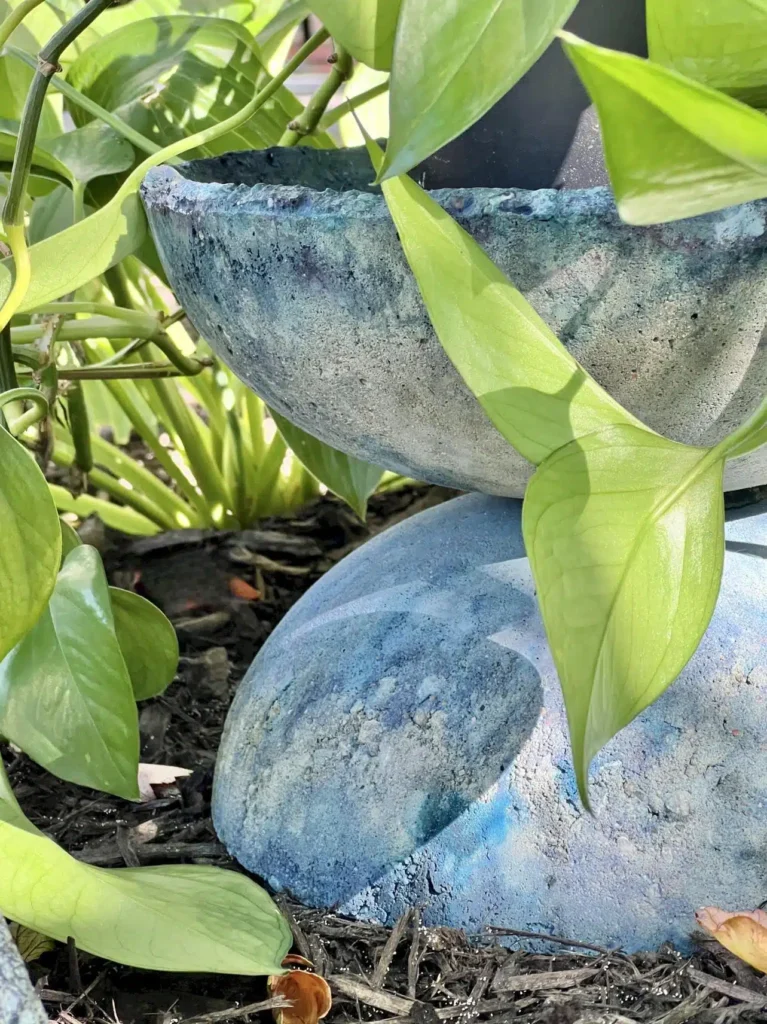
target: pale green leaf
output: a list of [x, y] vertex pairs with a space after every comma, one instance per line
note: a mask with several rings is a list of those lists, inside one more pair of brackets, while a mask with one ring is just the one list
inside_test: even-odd
[[60, 518], [59, 522], [62, 540], [62, 563], [66, 560], [67, 556], [76, 548], [81, 546], [83, 542], [72, 526]]
[[383, 193], [438, 337], [451, 360], [498, 430], [525, 457], [535, 464], [575, 438], [611, 424], [639, 422], [610, 397], [580, 366], [505, 275], [462, 228], [411, 179], [404, 177], [384, 182]]
[[723, 458], [706, 450], [681, 445], [632, 426], [614, 426], [572, 442], [547, 459], [531, 479], [523, 510], [523, 529], [545, 627], [565, 699], [577, 779], [585, 801], [590, 761], [609, 740], [664, 692], [684, 668], [708, 626], [719, 593], [724, 551]]
[[[33, 245], [30, 250], [32, 269], [31, 285], [21, 305], [20, 312], [25, 312], [55, 300], [78, 289], [132, 253], [142, 242], [146, 233], [146, 218], [138, 195], [133, 191], [127, 195], [118, 194], [97, 212], [59, 233]], [[12, 278], [12, 261], [8, 259], [0, 263], [0, 306], [10, 290]]]
[[179, 646], [175, 629], [159, 608], [138, 594], [112, 587], [110, 593], [116, 633], [132, 684], [134, 699], [140, 701], [161, 695], [174, 680], [179, 660]]
[[61, 556], [62, 544], [58, 515], [43, 475], [29, 453], [4, 429], [0, 426], [0, 581], [0, 660], [6, 655], [35, 624], [44, 611], [55, 584]]
[[283, 417], [270, 410], [273, 417], [286, 443], [307, 469], [330, 490], [348, 503], [364, 522], [366, 516], [368, 499], [375, 491], [385, 470], [335, 449], [302, 430]]
[[648, 38], [651, 58], [713, 88], [723, 90], [752, 105], [760, 107], [767, 106], [767, 0], [700, 0], [696, 4], [686, 0], [647, 0]]
[[[19, 60], [9, 55], [0, 56], [0, 119], [20, 122], [26, 98], [35, 73]], [[59, 134], [63, 129], [58, 116], [50, 100], [45, 99], [38, 129], [38, 140], [50, 136]]]
[[[32, 173], [38, 176], [47, 177], [54, 181], [61, 183], [67, 183], [71, 180], [68, 168], [43, 144], [38, 144], [33, 147], [32, 166]], [[15, 155], [19, 126], [18, 122], [2, 118], [0, 122], [0, 169], [8, 172], [12, 167]]]
[[102, 122], [94, 121], [79, 128], [42, 142], [42, 147], [60, 161], [67, 169], [71, 178], [84, 184], [101, 176], [116, 175], [129, 169], [135, 161], [135, 153], [132, 146], [112, 128]]
[[24, 961], [28, 963], [38, 960], [42, 955], [54, 949], [55, 943], [49, 938], [32, 929], [16, 923], [11, 923], [9, 929], [11, 934]]
[[328, 29], [336, 43], [343, 47], [362, 63], [379, 70], [388, 70], [391, 66], [398, 20], [401, 5], [406, 5], [409, 0], [310, 0], [309, 6]]
[[[176, 16], [132, 21], [94, 44], [70, 66], [66, 79], [84, 95], [120, 117], [147, 138], [164, 146], [221, 122], [245, 106], [269, 78], [251, 34], [236, 22], [207, 17]], [[284, 85], [249, 121], [206, 145], [190, 151], [189, 158], [209, 156], [236, 150], [265, 148], [277, 143], [288, 124], [303, 108]], [[307, 141], [319, 147], [334, 145], [325, 134]], [[71, 114], [80, 125], [89, 115], [74, 107]]]
[[566, 48], [599, 113], [607, 165], [621, 216], [631, 224], [645, 225], [691, 217], [767, 196], [767, 117], [748, 106], [666, 68], [631, 55], [591, 45], [570, 34], [564, 34]]
[[107, 526], [130, 535], [151, 536], [160, 532], [160, 527], [154, 522], [135, 510], [94, 496], [83, 494], [76, 497], [59, 485], [50, 484], [49, 488], [57, 509], [62, 512], [73, 513], [83, 520], [92, 515], [97, 515]]
[[[71, 937], [79, 949], [122, 964], [149, 970], [262, 975], [281, 973], [281, 963], [293, 940], [288, 925], [266, 892], [242, 874], [206, 866], [169, 866], [132, 869], [102, 869], [77, 861], [48, 838], [25, 830], [16, 817], [17, 825], [0, 820], [0, 912], [14, 920], [64, 943]], [[0, 819], [8, 815], [9, 804], [0, 807]]]
[[392, 68], [390, 108], [391, 129], [382, 176], [391, 177], [402, 175], [474, 124], [533, 66], [577, 4], [575, 0], [445, 0], [403, 0]]
[[0, 733], [24, 750], [33, 760], [63, 779], [131, 799], [139, 796], [137, 780], [139, 747], [138, 719], [131, 683], [115, 632], [108, 586], [99, 554], [95, 549], [82, 544], [70, 552], [60, 572], [49, 603], [36, 625], [0, 664]]

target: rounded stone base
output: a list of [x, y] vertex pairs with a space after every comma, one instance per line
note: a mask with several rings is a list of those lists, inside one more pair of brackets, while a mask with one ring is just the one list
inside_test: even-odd
[[561, 695], [543, 632], [521, 536], [519, 501], [473, 495], [449, 502], [392, 528], [345, 559], [306, 594], [270, 637], [240, 688], [229, 716], [216, 775], [213, 821], [226, 846], [246, 867], [312, 905], [340, 907], [344, 913], [391, 922], [409, 905], [424, 906], [426, 923], [477, 931], [488, 925], [549, 932], [634, 951], [669, 941], [685, 947], [698, 905], [755, 908], [767, 895], [764, 860], [767, 844], [767, 511], [730, 521], [722, 592], [712, 624], [697, 654], [670, 691], [605, 748], [592, 769], [591, 790], [596, 816], [585, 814], [577, 798]]

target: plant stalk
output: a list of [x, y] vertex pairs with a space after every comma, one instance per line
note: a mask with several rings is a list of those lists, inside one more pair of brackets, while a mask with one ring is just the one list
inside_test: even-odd
[[331, 99], [351, 74], [352, 56], [340, 46], [328, 61], [332, 64], [330, 73], [311, 99], [300, 116], [292, 122], [279, 141], [279, 145], [285, 147], [294, 146], [315, 131]]
[[4, 21], [0, 25], [0, 50], [2, 50], [11, 35], [29, 13], [42, 3], [45, 0], [22, 0], [16, 9], [11, 11]]
[[14, 363], [14, 355], [12, 345], [11, 333], [9, 325], [6, 325], [0, 333], [0, 392], [8, 391], [18, 387]]
[[318, 125], [318, 131], [326, 131], [332, 127], [348, 113], [352, 113], [358, 108], [386, 93], [390, 87], [388, 79], [353, 97], [347, 97], [343, 102], [323, 116]]

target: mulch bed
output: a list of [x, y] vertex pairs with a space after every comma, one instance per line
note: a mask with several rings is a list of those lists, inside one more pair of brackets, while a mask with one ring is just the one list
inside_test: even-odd
[[[231, 695], [262, 644], [293, 603], [326, 571], [373, 534], [453, 495], [442, 488], [416, 487], [374, 497], [367, 527], [332, 497], [320, 500], [290, 519], [264, 521], [258, 529], [229, 534], [187, 531], [139, 540], [118, 536], [90, 522], [88, 540], [102, 548], [112, 583], [135, 589], [156, 602], [175, 621], [183, 652], [177, 681], [160, 699], [141, 705], [142, 761], [190, 768], [193, 774], [152, 802], [135, 805], [64, 783], [42, 771], [24, 756], [2, 751], [17, 797], [34, 823], [76, 856], [91, 864], [109, 867], [172, 863], [214, 864], [239, 870], [215, 836], [210, 819], [211, 784], [217, 747]], [[579, 943], [577, 936], [550, 939], [558, 953], [525, 952], [517, 947], [535, 937], [512, 931], [466, 936], [461, 932], [423, 927], [416, 907], [392, 929], [348, 920], [282, 900], [293, 927], [297, 947], [331, 983], [335, 1000], [328, 1022], [381, 1021], [390, 1024], [457, 1024], [529, 1022], [533, 1024], [669, 1024], [767, 1021], [767, 980], [716, 946], [701, 939], [700, 954], [690, 961], [671, 949], [632, 956]], [[264, 979], [152, 973], [125, 968], [62, 946], [30, 965], [51, 1019], [66, 1024], [223, 1024], [270, 1019], [270, 1012], [259, 1005], [267, 996]]]

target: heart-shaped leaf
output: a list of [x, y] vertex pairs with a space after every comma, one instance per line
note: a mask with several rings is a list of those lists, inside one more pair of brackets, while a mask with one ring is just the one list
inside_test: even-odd
[[116, 634], [129, 674], [133, 689], [134, 699], [138, 701], [158, 696], [172, 683], [178, 666], [179, 650], [177, 635], [171, 623], [156, 606], [137, 594], [113, 587], [110, 592]]
[[451, 360], [498, 430], [525, 457], [536, 464], [577, 436], [617, 423], [638, 425], [638, 421], [613, 400], [579, 365], [515, 287], [469, 235], [411, 179], [405, 177], [383, 182], [383, 192], [437, 335]]
[[60, 161], [67, 169], [71, 178], [78, 182], [85, 184], [101, 176], [114, 175], [129, 169], [135, 160], [135, 154], [132, 146], [112, 128], [98, 121], [94, 121], [80, 128], [43, 141], [42, 147]]
[[[24, 925], [64, 943], [71, 937], [79, 948], [106, 959], [142, 969], [250, 975], [269, 975], [282, 972], [280, 965], [293, 940], [288, 925], [267, 893], [241, 873], [203, 866], [170, 866], [109, 870], [80, 863], [26, 822], [11, 794], [11, 802], [0, 800], [0, 912]], [[0, 796], [9, 790], [0, 782]]]
[[[251, 35], [242, 25], [222, 19], [181, 15], [132, 21], [94, 44], [71, 65], [66, 79], [88, 97], [119, 116], [146, 137], [164, 146], [225, 120], [248, 103], [269, 78]], [[290, 91], [283, 86], [253, 117], [235, 131], [225, 133], [206, 146], [190, 151], [189, 158], [213, 155], [235, 150], [263, 148], [277, 144], [288, 123], [303, 109]], [[317, 146], [333, 146], [327, 135], [318, 135], [307, 142]], [[89, 115], [73, 107], [72, 114], [79, 125]]]
[[694, 4], [686, 0], [647, 0], [648, 39], [651, 58], [713, 88], [722, 90], [754, 106], [763, 107], [767, 104], [767, 0], [702, 0]]
[[564, 34], [566, 48], [599, 113], [608, 169], [621, 216], [631, 224], [645, 225], [692, 217], [767, 196], [767, 117], [744, 104], [666, 68], [631, 55], [591, 45], [570, 34]]
[[402, 175], [467, 129], [492, 107], [536, 62], [575, 7], [578, 0], [473, 0], [469, 2], [422, 0], [403, 0], [392, 66], [390, 105], [391, 128], [382, 177]]
[[348, 503], [364, 522], [366, 517], [368, 498], [374, 493], [385, 470], [337, 450], [310, 435], [283, 417], [270, 410], [273, 417], [286, 443], [309, 471], [330, 490]]
[[61, 558], [62, 542], [57, 512], [43, 475], [30, 455], [4, 428], [0, 427], [0, 581], [0, 660], [35, 626], [44, 611], [55, 584]]
[[718, 595], [724, 555], [723, 455], [672, 442], [638, 427], [618, 425], [575, 440], [549, 457], [531, 479], [523, 509], [523, 532], [549, 642], [565, 698], [577, 780], [585, 803], [589, 763], [606, 743], [660, 695], [674, 681], [696, 649], [710, 621]]
[[362, 63], [379, 70], [388, 70], [391, 66], [398, 19], [402, 0], [311, 0], [310, 7], [327, 28], [335, 41], [343, 47]]
[[115, 632], [107, 583], [99, 553], [90, 546], [76, 546], [66, 558], [47, 606], [36, 625], [0, 664], [0, 733], [20, 747], [36, 762], [66, 780], [131, 799], [138, 798], [137, 776], [139, 755], [138, 717], [131, 682]]
[[[146, 218], [136, 190], [139, 182], [129, 193], [120, 192], [108, 203], [95, 213], [65, 230], [32, 245], [29, 251], [32, 268], [31, 284], [18, 312], [25, 312], [60, 298], [92, 280], [136, 250], [146, 235]], [[12, 281], [12, 261], [8, 259], [0, 262], [0, 307], [8, 295]]]

